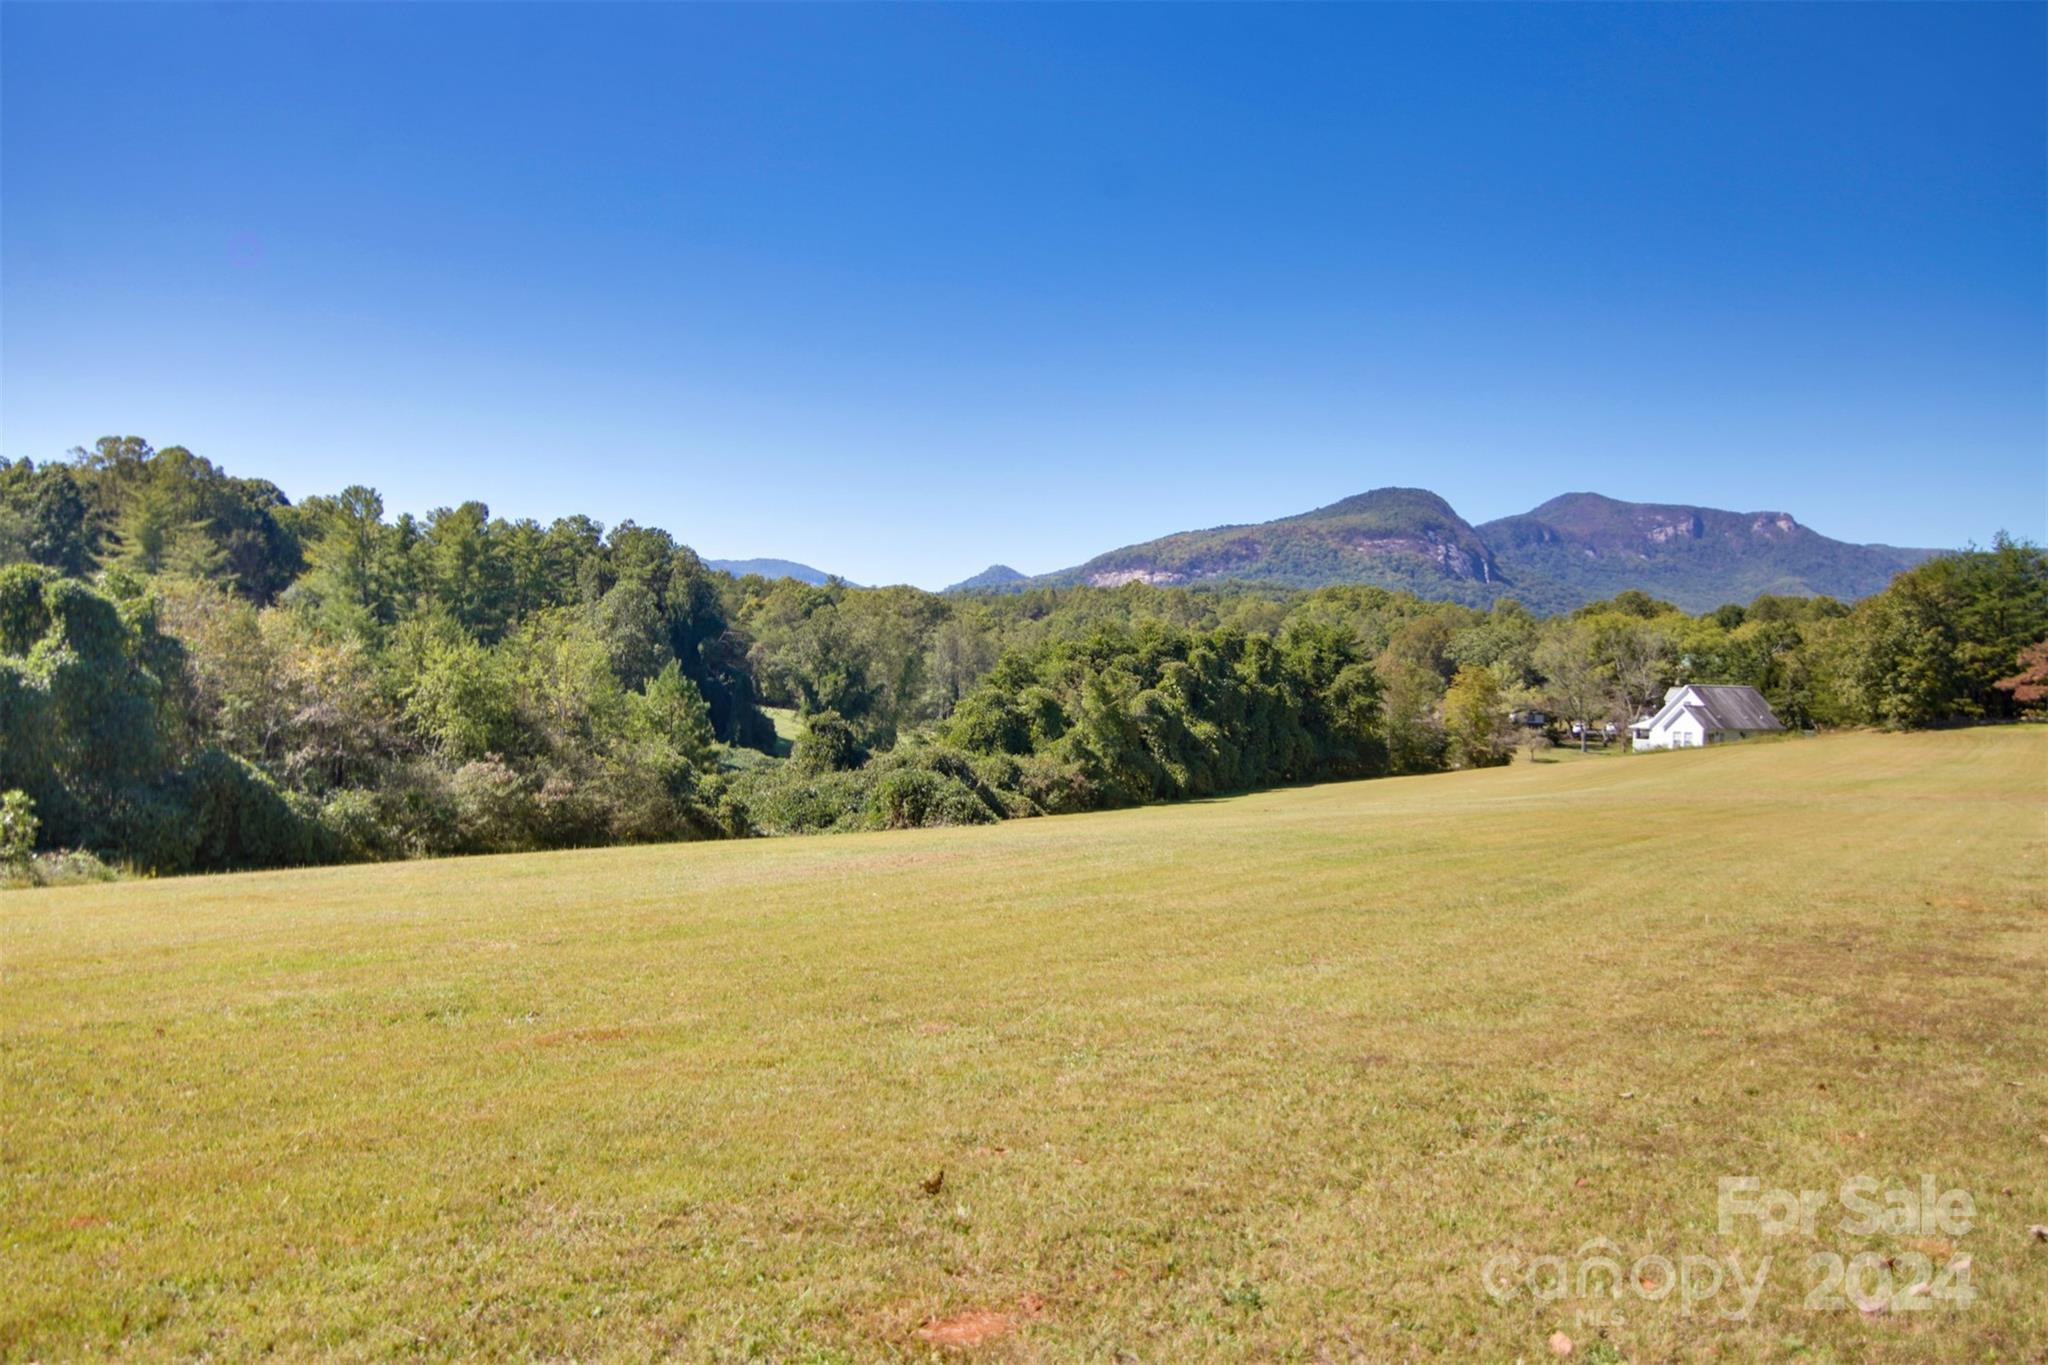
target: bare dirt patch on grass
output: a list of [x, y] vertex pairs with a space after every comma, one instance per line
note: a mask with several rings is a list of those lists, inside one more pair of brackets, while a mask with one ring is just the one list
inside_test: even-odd
[[941, 1348], [963, 1350], [982, 1345], [1014, 1333], [1022, 1323], [1043, 1314], [1045, 1307], [1045, 1300], [1037, 1294], [1026, 1294], [1014, 1310], [971, 1309], [927, 1322], [913, 1333], [917, 1339]]

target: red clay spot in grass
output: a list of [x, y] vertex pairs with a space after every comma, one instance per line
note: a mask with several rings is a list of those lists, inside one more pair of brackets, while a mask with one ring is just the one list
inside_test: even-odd
[[930, 1322], [916, 1330], [914, 1335], [927, 1343], [945, 1348], [960, 1349], [971, 1348], [1007, 1335], [1016, 1329], [1018, 1316], [1035, 1317], [1043, 1313], [1046, 1305], [1042, 1295], [1025, 1294], [1019, 1302], [1017, 1314], [988, 1309], [974, 1309]]
[[1014, 1330], [1015, 1320], [1011, 1315], [993, 1310], [970, 1310], [950, 1317], [933, 1321], [916, 1330], [915, 1335], [924, 1342], [942, 1347], [961, 1349], [974, 1347], [1003, 1336]]
[[92, 1214], [77, 1214], [67, 1220], [65, 1226], [71, 1229], [83, 1229], [104, 1226], [108, 1223], [108, 1219], [103, 1216]]

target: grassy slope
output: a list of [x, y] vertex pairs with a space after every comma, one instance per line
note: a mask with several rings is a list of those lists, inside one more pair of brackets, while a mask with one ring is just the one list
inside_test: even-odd
[[[922, 1351], [912, 1332], [930, 1317], [1042, 1296], [1044, 1311], [977, 1355], [999, 1358], [1535, 1356], [1558, 1327], [1594, 1346], [1567, 1306], [1488, 1300], [1478, 1269], [1496, 1251], [1564, 1254], [1603, 1234], [1629, 1255], [1771, 1251], [1778, 1267], [1751, 1323], [1632, 1301], [1607, 1342], [1626, 1357], [2031, 1358], [2048, 1338], [2048, 1254], [2022, 1231], [2048, 1219], [2048, 936], [2043, 869], [2048, 732], [2005, 730], [1815, 741], [1356, 784], [980, 829], [543, 855], [14, 893], [0, 898], [1, 1351], [53, 1359], [92, 1350], [741, 1355], [861, 1359]], [[1907, 1244], [1718, 1235], [1716, 1176], [1830, 1189], [1855, 1172], [1909, 1180], [1925, 1169], [1977, 1196], [1975, 1306], [1881, 1318], [1801, 1311], [1810, 1250]]]

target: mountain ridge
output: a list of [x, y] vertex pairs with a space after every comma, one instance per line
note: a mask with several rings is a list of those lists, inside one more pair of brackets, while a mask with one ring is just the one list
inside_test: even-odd
[[1107, 551], [1067, 570], [984, 583], [972, 578], [947, 591], [1013, 591], [1039, 586], [1252, 582], [1299, 589], [1358, 582], [1481, 607], [1511, 597], [1540, 612], [1564, 611], [1635, 587], [1695, 612], [1769, 593], [1857, 598], [1882, 589], [1894, 574], [1940, 551], [1832, 540], [1780, 511], [1738, 512], [1692, 504], [1628, 502], [1589, 492], [1565, 493], [1521, 513], [1474, 525], [1427, 488], [1376, 488], [1293, 516], [1175, 533]]
[[800, 562], [776, 558], [750, 558], [746, 559], [712, 559], [703, 561], [707, 568], [739, 577], [755, 574], [769, 579], [787, 577], [815, 586], [822, 586], [835, 576]]

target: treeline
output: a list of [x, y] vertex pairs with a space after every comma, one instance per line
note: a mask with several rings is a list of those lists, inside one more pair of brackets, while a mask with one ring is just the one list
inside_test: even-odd
[[965, 598], [716, 574], [663, 530], [566, 516], [549, 525], [493, 518], [482, 503], [391, 518], [367, 487], [292, 503], [267, 481], [232, 478], [189, 451], [111, 437], [63, 462], [0, 464], [0, 787], [26, 793], [43, 849], [88, 849], [144, 869], [170, 871], [988, 820], [1192, 797], [1280, 783], [1500, 763], [1510, 751], [1509, 713], [1536, 707], [1591, 725], [1628, 720], [1681, 680], [1755, 684], [1789, 724], [1917, 726], [2015, 716], [2028, 703], [2021, 652], [2048, 637], [2048, 562], [2037, 547], [2008, 542], [1931, 561], [1860, 604], [1773, 596], [1693, 617], [1638, 592], [1547, 619], [1506, 601], [1486, 611], [1373, 588], [1052, 589]]

